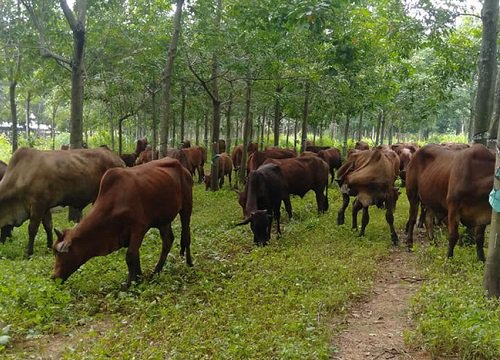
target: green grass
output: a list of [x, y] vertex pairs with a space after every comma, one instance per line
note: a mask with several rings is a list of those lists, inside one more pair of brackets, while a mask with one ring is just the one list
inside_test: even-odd
[[[62, 335], [79, 330], [84, 340], [70, 343], [64, 353], [67, 358], [99, 358], [106, 356], [130, 358], [134, 356], [158, 358], [328, 358], [334, 350], [331, 344], [336, 329], [331, 326], [331, 318], [345, 312], [351, 302], [366, 295], [376, 271], [376, 262], [387, 254], [390, 247], [389, 233], [380, 210], [374, 210], [367, 238], [358, 238], [347, 225], [339, 227], [335, 223], [335, 212], [339, 205], [339, 194], [335, 188], [330, 191], [332, 211], [318, 218], [313, 193], [302, 199], [293, 199], [294, 217], [290, 222], [283, 220], [283, 237], [277, 241], [274, 234], [270, 245], [262, 248], [254, 247], [249, 227], [234, 227], [241, 218], [241, 210], [232, 191], [205, 192], [203, 186], [195, 185], [195, 206], [192, 222], [194, 268], [188, 268], [178, 254], [179, 246], [175, 246], [162, 273], [133, 286], [126, 293], [119, 290], [127, 274], [123, 250], [104, 257], [94, 258], [62, 285], [49, 280], [53, 265], [53, 255], [44, 248], [45, 234], [40, 230], [36, 240], [35, 256], [30, 260], [22, 259], [26, 240], [26, 225], [15, 230], [14, 239], [0, 248], [0, 326], [10, 325], [11, 342], [4, 351], [5, 356], [13, 358], [25, 357], [32, 354], [22, 345], [26, 338], [50, 334]], [[151, 273], [160, 251], [160, 243], [157, 231], [149, 231], [141, 249], [142, 266], [146, 275]], [[56, 227], [67, 227], [64, 212], [55, 215]], [[92, 330], [90, 325], [104, 322], [107, 330], [101, 335]], [[176, 221], [173, 233], [179, 238], [179, 225]]]

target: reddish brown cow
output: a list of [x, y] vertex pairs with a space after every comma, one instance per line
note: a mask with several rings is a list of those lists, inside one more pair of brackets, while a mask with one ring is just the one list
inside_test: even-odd
[[493, 176], [495, 158], [493, 154], [482, 145], [477, 144], [469, 148], [457, 151], [438, 145], [427, 145], [416, 153], [408, 168], [407, 175], [407, 194], [410, 204], [410, 210], [407, 228], [408, 232], [408, 247], [411, 251], [413, 243], [413, 230], [416, 220], [419, 202], [426, 207], [427, 212], [426, 221], [429, 236], [432, 237], [432, 229], [433, 215], [439, 220], [448, 219], [448, 257], [452, 257], [454, 248], [458, 239], [458, 224], [460, 220], [469, 229], [475, 228], [475, 236], [477, 256], [480, 260], [485, 261], [483, 246], [485, 226], [489, 223], [491, 216], [491, 209], [488, 202], [488, 195], [493, 185]]
[[110, 151], [102, 148], [96, 149], [59, 150], [53, 151], [41, 151], [29, 148], [20, 148], [12, 156], [5, 176], [0, 183], [0, 227], [9, 226], [19, 226], [30, 218], [30, 223], [28, 228], [29, 236], [27, 251], [28, 256], [33, 254], [34, 240], [41, 221], [47, 234], [47, 246], [52, 247], [52, 220], [50, 209], [57, 206], [71, 206], [81, 211], [86, 206], [95, 200], [99, 189], [99, 184], [104, 173], [110, 168], [124, 166], [123, 161]]
[[136, 147], [134, 152], [130, 154], [121, 154], [120, 156], [121, 158], [124, 162], [127, 167], [131, 167], [135, 165], [135, 162], [140, 153], [145, 150], [148, 144], [146, 138], [141, 138], [143, 139], [138, 139], [136, 143]]
[[[149, 162], [153, 160], [153, 153], [152, 149], [150, 145], [147, 145], [145, 150], [141, 151], [137, 158], [135, 162], [135, 165], [138, 165], [143, 164]], [[156, 157], [158, 160], [158, 155], [159, 155], [158, 151], [156, 151]]]
[[177, 159], [181, 164], [184, 167], [189, 171], [191, 172], [191, 166], [184, 151], [180, 149], [167, 149], [166, 157]]
[[139, 249], [146, 233], [152, 227], [159, 229], [162, 242], [162, 251], [154, 272], [157, 273], [161, 271], [174, 240], [171, 223], [179, 213], [181, 220], [181, 257], [185, 253], [187, 265], [192, 266], [190, 250], [190, 220], [192, 209], [192, 176], [177, 160], [166, 158], [128, 169], [109, 169], [102, 179], [99, 194], [93, 207], [87, 216], [76, 227], [62, 232], [56, 231], [58, 239], [54, 245], [56, 260], [52, 277], [65, 280], [87, 261], [96, 256], [103, 256], [124, 247], [128, 248], [126, 255], [126, 261], [129, 272], [126, 287], [130, 286], [132, 281], [137, 281], [142, 274], [140, 263]]
[[318, 153], [310, 151], [305, 151], [300, 154], [300, 157], [318, 157]]
[[[218, 180], [219, 178], [219, 188], [222, 188], [224, 181], [224, 176], [227, 175], [229, 179], [229, 183], [231, 187], [232, 168], [233, 168], [231, 159], [227, 153], [223, 153], [218, 155], [219, 161], [218, 167], [219, 173]], [[206, 174], [204, 179], [207, 191], [210, 188], [211, 174]]]
[[463, 150], [471, 147], [470, 146], [469, 144], [462, 143], [458, 143], [446, 142], [448, 143], [443, 143], [440, 145], [451, 150]]
[[368, 208], [371, 204], [386, 208], [386, 220], [390, 227], [391, 239], [394, 245], [398, 244], [399, 240], [394, 227], [394, 212], [398, 195], [397, 191], [394, 187], [394, 181], [398, 175], [399, 165], [399, 160], [396, 153], [391, 150], [380, 149], [362, 151], [355, 154], [338, 170], [337, 175], [343, 198], [343, 205], [338, 214], [337, 223], [340, 225], [344, 223], [345, 211], [349, 203], [349, 196], [356, 196], [352, 209], [353, 215], [353, 229], [357, 229], [357, 214], [362, 208], [363, 212], [360, 236], [364, 236], [366, 227], [369, 222], [369, 217]]
[[319, 151], [330, 149], [330, 147], [328, 146], [322, 146], [310, 145], [306, 145], [305, 150], [306, 151], [314, 152], [315, 153], [319, 153]]
[[263, 151], [257, 151], [252, 154], [248, 159], [247, 164], [247, 175], [251, 170], [256, 170], [259, 166], [263, 164], [266, 159], [278, 159], [293, 158], [297, 156], [297, 154], [294, 150], [277, 148], [269, 148]]
[[206, 153], [202, 147], [197, 146], [197, 147], [184, 148], [180, 149], [182, 150], [186, 156], [189, 166], [189, 170], [194, 177], [195, 171], [199, 172], [198, 173], [199, 181], [200, 184], [203, 180], [204, 176], [204, 171], [203, 167], [206, 160]]
[[318, 157], [299, 157], [297, 158], [290, 158], [280, 159], [270, 158], [264, 161], [264, 164], [276, 164], [280, 166], [288, 186], [289, 193], [303, 197], [310, 190], [315, 191], [318, 213], [325, 213], [328, 209], [328, 178], [329, 168], [327, 163]]
[[355, 144], [355, 149], [360, 150], [369, 150], [369, 146], [366, 142], [362, 141], [357, 141]]
[[180, 145], [180, 148], [187, 148], [191, 147], [191, 144], [189, 140], [183, 140]]
[[[240, 170], [243, 152], [243, 145], [238, 145], [233, 148], [233, 149], [231, 157], [232, 159], [234, 170], [236, 172]], [[258, 145], [255, 143], [249, 143], [247, 147], [247, 153], [248, 157], [254, 152], [258, 150]]]
[[318, 152], [318, 156], [322, 159], [329, 165], [329, 169], [331, 176], [331, 183], [333, 183], [335, 176], [335, 170], [340, 168], [342, 164], [341, 155], [340, 150], [339, 150], [335, 148], [330, 148], [325, 150], [321, 150]]
[[[7, 225], [1, 228], [0, 242], [4, 244], [7, 237], [11, 237], [12, 233], [12, 229], [13, 227], [9, 225]], [[5, 173], [7, 170], [7, 164], [4, 162], [0, 160], [0, 180], [4, 177]]]

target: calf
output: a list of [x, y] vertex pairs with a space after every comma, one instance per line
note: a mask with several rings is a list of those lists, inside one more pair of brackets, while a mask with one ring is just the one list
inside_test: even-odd
[[95, 256], [104, 256], [123, 247], [127, 247], [126, 260], [129, 272], [126, 287], [130, 286], [132, 281], [137, 281], [142, 274], [140, 264], [139, 249], [146, 233], [152, 227], [159, 229], [162, 242], [162, 251], [154, 272], [161, 272], [174, 239], [171, 223], [179, 213], [181, 220], [181, 257], [185, 253], [187, 265], [193, 266], [190, 251], [190, 220], [192, 209], [192, 176], [177, 160], [165, 158], [128, 169], [109, 169], [102, 179], [99, 194], [93, 207], [89, 213], [76, 227], [62, 232], [56, 231], [57, 240], [54, 246], [56, 261], [52, 277], [65, 280], [82, 265]]
[[[229, 179], [229, 183], [231, 187], [232, 167], [232, 161], [227, 153], [223, 153], [217, 155], [219, 163], [218, 165], [219, 175], [218, 177], [219, 181], [219, 188], [222, 188], [224, 181], [224, 176], [227, 175]], [[207, 191], [210, 188], [211, 174], [206, 174], [204, 180]]]
[[9, 226], [21, 226], [27, 219], [31, 220], [28, 228], [29, 236], [27, 251], [28, 256], [33, 254], [34, 240], [41, 221], [47, 234], [47, 246], [52, 247], [52, 221], [50, 209], [57, 206], [71, 206], [80, 210], [96, 199], [101, 179], [107, 169], [115, 167], [124, 167], [123, 161], [109, 150], [103, 148], [95, 149], [60, 150], [52, 151], [41, 151], [29, 148], [20, 148], [13, 154], [4, 178], [0, 183], [0, 227]]
[[310, 190], [315, 191], [318, 213], [325, 213], [328, 209], [328, 175], [329, 171], [328, 164], [318, 157], [297, 157], [299, 158], [277, 159], [267, 159], [263, 164], [276, 164], [280, 166], [285, 178], [290, 193], [302, 197]]
[[366, 150], [352, 155], [350, 159], [339, 170], [337, 174], [343, 198], [343, 204], [341, 209], [339, 210], [337, 222], [339, 225], [344, 223], [345, 211], [349, 203], [349, 196], [356, 196], [352, 209], [353, 217], [352, 229], [357, 229], [357, 214], [362, 208], [363, 212], [360, 236], [364, 236], [366, 227], [369, 222], [369, 217], [368, 206], [375, 205], [386, 208], [386, 220], [390, 227], [391, 239], [394, 245], [398, 244], [399, 240], [394, 227], [394, 212], [398, 195], [397, 191], [394, 187], [394, 181], [398, 175], [399, 163], [397, 156], [392, 150], [378, 149], [373, 150]]
[[280, 167], [275, 164], [262, 165], [259, 169], [250, 172], [247, 183], [243, 191], [239, 195], [239, 202], [242, 207], [245, 219], [237, 225], [244, 225], [249, 223], [254, 236], [254, 242], [258, 245], [264, 245], [270, 240], [270, 236], [273, 216], [276, 221], [278, 237], [281, 233], [280, 226], [280, 211], [281, 201], [283, 201], [290, 219], [292, 215], [292, 212], [287, 183]]
[[331, 183], [333, 183], [335, 176], [335, 170], [340, 168], [342, 164], [341, 154], [339, 149], [334, 148], [330, 148], [325, 150], [321, 150], [318, 152], [318, 156], [322, 159], [329, 165], [329, 169], [331, 176]]

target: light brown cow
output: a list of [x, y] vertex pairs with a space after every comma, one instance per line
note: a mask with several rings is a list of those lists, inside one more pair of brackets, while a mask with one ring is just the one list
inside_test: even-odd
[[203, 167], [206, 161], [206, 153], [205, 149], [199, 146], [194, 147], [184, 148], [180, 150], [183, 151], [186, 156], [189, 166], [189, 170], [194, 177], [196, 170], [198, 173], [198, 182], [201, 183], [204, 177], [204, 169]]
[[335, 170], [340, 168], [342, 164], [341, 154], [339, 149], [334, 148], [330, 148], [325, 150], [321, 150], [318, 152], [318, 156], [324, 160], [329, 166], [329, 168], [331, 176], [331, 183], [333, 183], [335, 176]]
[[110, 168], [117, 167], [124, 167], [123, 160], [105, 148], [69, 150], [41, 151], [29, 148], [20, 148], [13, 154], [4, 178], [0, 183], [0, 228], [7, 225], [20, 226], [29, 218], [29, 240], [27, 250], [28, 257], [33, 254], [34, 240], [41, 221], [47, 234], [47, 246], [52, 247], [52, 221], [50, 209], [57, 206], [71, 206], [80, 210], [95, 200], [103, 174]]
[[182, 231], [181, 236], [181, 257], [185, 253], [187, 265], [192, 266], [190, 251], [190, 218], [192, 210], [192, 176], [177, 160], [165, 158], [127, 169], [111, 169], [103, 176], [98, 197], [91, 211], [75, 228], [61, 232], [56, 231], [58, 239], [54, 245], [56, 260], [53, 277], [65, 280], [83, 264], [93, 257], [106, 255], [123, 247], [127, 247], [126, 260], [129, 272], [126, 287], [130, 286], [132, 281], [137, 281], [142, 274], [140, 266], [139, 248], [147, 231], [153, 227], [159, 229], [162, 240], [162, 251], [154, 272], [161, 272], [174, 239], [171, 224], [175, 217], [180, 214]]

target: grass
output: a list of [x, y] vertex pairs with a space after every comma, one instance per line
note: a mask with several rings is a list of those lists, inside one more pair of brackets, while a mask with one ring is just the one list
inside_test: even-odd
[[[294, 219], [284, 222], [283, 237], [262, 248], [254, 247], [249, 227], [234, 227], [242, 214], [233, 191], [205, 192], [202, 186], [196, 185], [192, 227], [194, 268], [188, 268], [178, 254], [178, 245], [173, 250], [162, 273], [133, 286], [126, 293], [119, 290], [127, 272], [123, 250], [104, 257], [94, 258], [62, 285], [49, 280], [53, 265], [53, 255], [44, 248], [44, 232], [40, 231], [36, 240], [35, 256], [29, 261], [22, 258], [27, 235], [26, 224], [16, 230], [13, 240], [0, 247], [0, 326], [10, 325], [11, 341], [2, 354], [8, 358], [23, 358], [39, 353], [41, 349], [25, 347], [26, 339], [54, 335], [63, 337], [69, 333], [78, 332], [83, 341], [66, 341], [61, 356], [68, 358], [134, 357], [149, 358], [328, 358], [334, 350], [331, 342], [335, 330], [331, 325], [332, 317], [345, 312], [351, 302], [366, 295], [376, 271], [376, 262], [387, 254], [390, 247], [389, 233], [381, 211], [374, 211], [367, 238], [359, 238], [347, 226], [335, 226], [335, 213], [340, 201], [338, 191], [331, 189], [330, 196], [333, 211], [318, 217], [312, 193], [302, 199], [293, 199]], [[157, 231], [149, 231], [141, 249], [142, 268], [147, 274], [151, 273], [160, 251], [160, 243]], [[65, 212], [55, 215], [56, 227], [66, 227]], [[101, 334], [91, 326], [104, 322], [107, 330]], [[173, 231], [178, 239], [180, 230], [176, 221]]]

